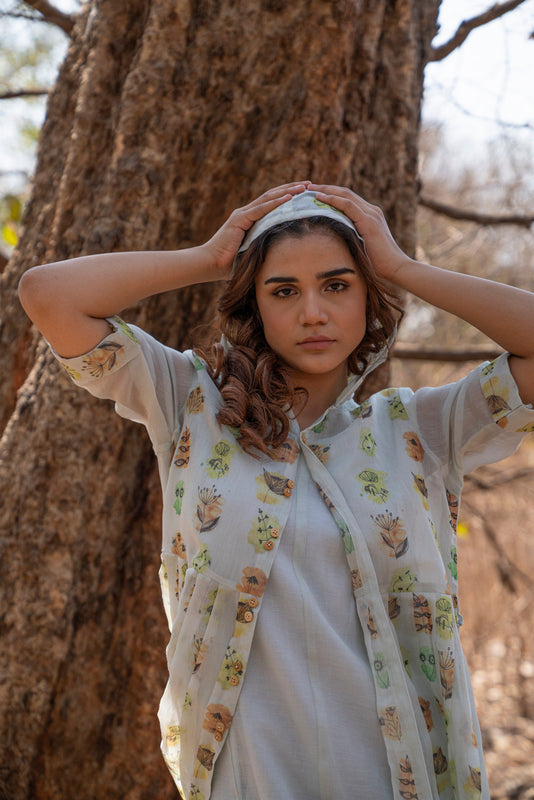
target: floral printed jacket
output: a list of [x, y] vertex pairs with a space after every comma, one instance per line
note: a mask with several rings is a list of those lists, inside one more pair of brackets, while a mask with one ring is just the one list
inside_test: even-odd
[[[437, 388], [384, 390], [358, 406], [352, 399], [354, 381], [317, 423], [302, 432], [292, 420], [290, 439], [280, 460], [246, 455], [239, 447], [238, 431], [221, 428], [214, 417], [222, 399], [204, 364], [193, 353], [177, 354], [140, 330], [112, 318], [113, 332], [90, 354], [61, 362], [75, 381], [97, 396], [114, 398], [119, 414], [146, 424], [158, 459], [164, 498], [161, 585], [171, 633], [167, 651], [169, 679], [159, 710], [164, 758], [182, 795], [189, 800], [208, 800], [213, 769], [229, 729], [244, 678], [256, 622], [269, 574], [288, 517], [298, 458], [304, 458], [322, 498], [335, 519], [344, 544], [357, 610], [375, 677], [377, 712], [386, 745], [394, 796], [406, 800], [489, 799], [473, 694], [458, 634], [456, 527], [463, 473], [475, 466], [502, 458], [516, 449], [523, 432], [534, 430], [534, 411], [522, 405], [505, 356], [478, 368], [457, 383]], [[174, 358], [186, 359], [191, 379], [184, 408], [175, 407], [172, 371]]]

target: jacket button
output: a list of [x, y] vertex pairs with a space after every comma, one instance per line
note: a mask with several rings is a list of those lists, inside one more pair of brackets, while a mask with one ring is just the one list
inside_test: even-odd
[[258, 604], [258, 600], [255, 598], [250, 598], [248, 602], [248, 605], [252, 608], [256, 608]]
[[236, 675], [232, 675], [229, 680], [231, 685], [236, 686], [239, 684], [239, 677]]
[[220, 721], [216, 723], [216, 731], [222, 733], [225, 731], [225, 726], [223, 722], [221, 721]]
[[271, 528], [270, 534], [272, 538], [278, 538], [279, 536], [279, 529], [275, 528], [273, 528], [272, 530]]
[[251, 622], [253, 618], [254, 614], [250, 611], [246, 611], [244, 614], [244, 618], [245, 622]]
[[286, 486], [283, 491], [283, 495], [286, 497], [290, 497], [292, 493], [292, 489], [287, 486]]
[[272, 540], [268, 540], [264, 542], [264, 549], [268, 551], [272, 550], [274, 546]]
[[237, 661], [233, 662], [233, 667], [236, 672], [241, 672], [243, 667], [243, 666], [241, 661]]
[[290, 479], [288, 479], [287, 482], [287, 487], [290, 487], [288, 488], [293, 489], [295, 484], [294, 485], [294, 481]]
[[217, 731], [214, 733], [214, 737], [217, 742], [221, 742], [223, 738], [223, 734], [221, 732]]

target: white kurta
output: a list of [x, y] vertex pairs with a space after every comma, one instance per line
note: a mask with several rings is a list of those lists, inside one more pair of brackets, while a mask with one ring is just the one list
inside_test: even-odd
[[[225, 747], [215, 766], [211, 798], [215, 800], [353, 800], [392, 799], [391, 780], [384, 741], [377, 718], [374, 681], [355, 604], [344, 601], [352, 595], [351, 579], [341, 537], [330, 513], [320, 497], [304, 461], [300, 459], [295, 482], [295, 499], [270, 575], [254, 637], [246, 676]], [[261, 730], [261, 748], [255, 743]]]

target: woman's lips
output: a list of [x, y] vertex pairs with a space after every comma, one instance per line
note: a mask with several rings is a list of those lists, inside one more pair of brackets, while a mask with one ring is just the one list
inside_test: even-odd
[[297, 344], [302, 348], [308, 350], [321, 350], [326, 349], [334, 343], [334, 340], [330, 339], [326, 337], [309, 337]]

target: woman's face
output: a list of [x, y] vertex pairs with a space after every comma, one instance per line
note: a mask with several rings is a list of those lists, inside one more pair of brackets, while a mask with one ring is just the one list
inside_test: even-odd
[[347, 359], [363, 339], [366, 329], [366, 285], [345, 243], [334, 234], [319, 232], [296, 236], [288, 235], [272, 245], [255, 280], [256, 299], [267, 343], [290, 369], [290, 377], [294, 386], [315, 386], [319, 375], [338, 392], [345, 386], [347, 374], [346, 367]]

